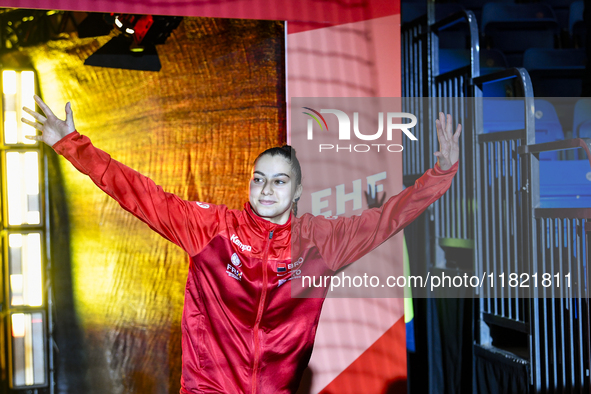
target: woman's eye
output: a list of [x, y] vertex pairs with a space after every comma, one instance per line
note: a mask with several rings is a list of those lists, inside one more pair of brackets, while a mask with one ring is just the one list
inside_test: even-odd
[[281, 180], [276, 180], [276, 184], [280, 184], [280, 185], [285, 183], [285, 181]]

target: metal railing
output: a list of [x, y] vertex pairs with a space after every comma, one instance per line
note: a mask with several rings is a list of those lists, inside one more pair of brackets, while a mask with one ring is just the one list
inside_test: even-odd
[[[460, 168], [448, 192], [418, 220], [405, 230], [405, 234], [409, 232], [421, 236], [407, 238], [412, 261], [425, 261], [414, 268], [419, 273], [446, 268], [439, 264], [445, 261], [443, 248], [461, 250], [460, 254], [470, 253], [472, 249], [473, 219], [472, 214], [474, 207], [471, 190], [472, 178], [471, 134], [474, 124], [466, 124], [467, 114], [471, 113], [464, 98], [473, 96], [472, 78], [479, 76], [478, 51], [478, 30], [473, 12], [460, 12], [434, 24], [434, 2], [428, 5], [428, 17], [423, 17], [402, 26], [402, 84], [403, 110], [414, 114], [423, 121], [412, 130], [420, 142], [414, 144], [403, 140], [403, 183], [410, 186], [428, 169], [434, 167], [435, 159], [433, 153], [439, 149], [437, 136], [435, 132], [435, 121], [440, 110], [452, 114], [455, 122], [462, 122], [464, 128], [461, 140]], [[439, 72], [439, 35], [459, 23], [467, 23], [472, 47], [469, 66], [443, 74]], [[417, 387], [430, 392], [439, 392], [435, 382], [443, 378], [441, 368], [432, 357], [432, 351], [429, 345], [427, 362], [429, 374], [428, 388], [424, 381], [418, 382]], [[432, 338], [438, 340], [437, 328], [432, 327], [425, 332], [428, 343]], [[467, 347], [472, 341], [471, 331], [463, 341]], [[427, 309], [431, 310], [435, 306], [428, 303]], [[472, 271], [472, 260], [467, 269]], [[438, 313], [432, 310], [428, 315]]]
[[[477, 203], [475, 245], [474, 249], [477, 275], [485, 272], [497, 274], [519, 273], [531, 278], [552, 275], [547, 279], [560, 280], [560, 286], [532, 286], [515, 289], [485, 289], [480, 296], [480, 307], [478, 344], [486, 346], [490, 351], [513, 352], [521, 362], [529, 364], [529, 380], [532, 391], [588, 392], [590, 359], [588, 290], [589, 276], [587, 268], [589, 252], [588, 233], [591, 229], [591, 209], [557, 208], [540, 208], [540, 176], [539, 153], [561, 150], [583, 148], [591, 165], [591, 140], [579, 139], [535, 144], [535, 125], [533, 96], [527, 73], [523, 70], [505, 70], [499, 75], [476, 79], [475, 84], [511, 76], [523, 81], [524, 105], [524, 129], [486, 134], [477, 131], [475, 152], [476, 180], [475, 199]], [[495, 337], [490, 332], [491, 325], [527, 335], [517, 348], [495, 348]], [[570, 288], [566, 282], [566, 276], [573, 283]]]
[[[483, 289], [478, 295], [474, 319], [476, 355], [525, 367], [513, 370], [527, 376], [531, 392], [590, 392], [591, 330], [589, 303], [589, 273], [587, 268], [590, 248], [591, 209], [540, 208], [540, 175], [539, 153], [561, 150], [583, 148], [591, 165], [591, 140], [577, 139], [535, 145], [535, 113], [532, 83], [525, 69], [510, 69], [479, 77], [478, 50], [478, 30], [472, 12], [457, 14], [436, 23], [429, 23], [426, 16], [403, 26], [403, 91], [405, 110], [426, 119], [416, 132], [421, 144], [404, 143], [403, 174], [404, 184], [410, 184], [436, 163], [433, 154], [439, 148], [434, 129], [434, 122], [439, 111], [453, 114], [454, 120], [462, 120], [464, 128], [461, 143], [460, 169], [449, 190], [431, 209], [433, 232], [424, 221], [419, 230], [428, 236], [424, 250], [436, 251], [428, 263], [444, 269], [449, 250], [462, 249], [471, 253], [473, 266], [463, 268], [473, 269], [479, 278], [484, 273], [523, 273], [529, 275], [558, 274], [561, 279], [568, 273], [577, 286], [570, 288], [521, 288], [502, 291], [498, 288]], [[484, 134], [483, 100], [468, 101], [469, 97], [482, 98], [485, 84], [512, 81], [511, 94], [523, 99], [524, 125], [517, 130]], [[469, 66], [441, 74], [438, 67], [439, 61], [438, 34], [460, 22], [467, 22], [471, 33], [471, 57]], [[516, 336], [509, 346], [497, 345], [503, 342], [503, 336]], [[430, 101], [416, 98], [430, 96]]]
[[[402, 94], [404, 111], [414, 114], [421, 119], [429, 117], [428, 108], [424, 108], [422, 97], [428, 96], [428, 81], [430, 72], [428, 50], [428, 36], [427, 17], [425, 16], [403, 26], [401, 33], [402, 59]], [[403, 141], [404, 152], [403, 159], [403, 175], [415, 175], [422, 174], [426, 170], [424, 160], [415, 158], [424, 157], [422, 144], [414, 144]], [[420, 142], [428, 138], [423, 126], [419, 124], [413, 132]], [[405, 184], [412, 184], [414, 180], [405, 182]]]
[[[523, 128], [519, 130], [483, 134], [483, 125], [485, 100], [475, 100], [474, 116], [476, 124], [474, 154], [475, 179], [474, 197], [477, 207], [475, 211], [475, 274], [480, 275], [486, 272], [496, 274], [504, 272], [524, 272], [524, 264], [528, 259], [521, 246], [528, 242], [527, 228], [528, 212], [522, 205], [527, 202], [526, 193], [530, 191], [528, 171], [517, 152], [520, 147], [535, 142], [535, 128], [533, 108], [533, 93], [529, 77], [525, 69], [510, 69], [474, 79], [476, 95], [480, 96], [484, 84], [512, 78], [517, 79], [523, 101], [524, 119]], [[480, 319], [490, 321], [494, 319], [496, 323], [527, 330], [523, 325], [527, 323], [529, 310], [516, 292], [502, 293], [498, 287], [480, 295]], [[480, 343], [487, 343], [491, 341], [485, 329], [481, 334]]]
[[[591, 223], [591, 208], [540, 208], [539, 193], [530, 195], [530, 219], [531, 232], [529, 274], [550, 275], [560, 281], [561, 286], [541, 287], [531, 288], [531, 322], [532, 342], [531, 347], [532, 371], [532, 386], [537, 391], [589, 392], [590, 384], [589, 370], [591, 357], [590, 342], [591, 329], [589, 317], [589, 283], [590, 277], [588, 269]], [[562, 150], [582, 148], [591, 167], [591, 139], [576, 139], [523, 146], [519, 148], [519, 154], [531, 165], [530, 180], [533, 190], [539, 189], [539, 177], [546, 175], [539, 173], [538, 158], [539, 153]], [[568, 275], [568, 283], [564, 279]]]
[[[463, 11], [428, 26], [426, 17], [420, 18], [404, 26], [402, 31], [403, 51], [403, 95], [407, 99], [403, 101], [404, 111], [413, 113], [424, 120], [413, 130], [421, 144], [414, 144], [409, 141], [404, 141], [403, 171], [404, 183], [410, 185], [429, 168], [434, 167], [436, 159], [433, 154], [439, 147], [434, 125], [440, 111], [452, 114], [454, 121], [459, 122], [473, 118], [467, 114], [471, 111], [465, 98], [474, 96], [473, 79], [479, 75], [478, 38], [478, 29], [475, 16], [471, 11]], [[472, 179], [470, 163], [472, 160], [470, 147], [472, 124], [465, 124], [461, 139], [461, 167], [449, 191], [434, 205], [435, 227], [436, 237], [443, 239], [465, 240], [465, 245], [472, 245], [473, 221], [469, 213], [473, 211], [473, 202], [470, 191]], [[438, 38], [439, 34], [460, 23], [466, 23], [471, 42], [470, 65], [440, 75], [438, 66], [439, 58]], [[433, 97], [429, 102], [417, 98], [425, 96]]]

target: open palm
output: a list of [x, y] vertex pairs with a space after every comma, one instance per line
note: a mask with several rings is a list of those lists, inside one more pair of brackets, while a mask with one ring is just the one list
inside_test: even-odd
[[444, 113], [440, 112], [439, 117], [436, 121], [436, 125], [438, 140], [439, 140], [440, 150], [433, 154], [438, 158], [439, 167], [445, 171], [451, 168], [459, 159], [459, 139], [462, 129], [461, 124], [457, 125], [456, 132], [452, 134], [452, 117], [449, 113], [447, 116], [447, 121]]
[[23, 110], [34, 118], [36, 122], [21, 117], [21, 121], [33, 127], [41, 132], [41, 135], [31, 136], [26, 137], [30, 139], [43, 142], [50, 146], [52, 146], [61, 139], [75, 130], [73, 115], [71, 108], [71, 104], [68, 102], [65, 107], [66, 116], [66, 120], [62, 120], [56, 117], [52, 111], [43, 101], [39, 96], [35, 95], [34, 99], [45, 115], [44, 116], [24, 106]]

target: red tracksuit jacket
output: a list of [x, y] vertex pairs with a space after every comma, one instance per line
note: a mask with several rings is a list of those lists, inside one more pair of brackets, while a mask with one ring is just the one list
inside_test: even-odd
[[182, 366], [181, 393], [264, 393], [275, 394], [295, 392], [309, 360], [325, 293], [323, 289], [312, 298], [291, 298], [291, 278], [296, 278], [307, 267], [306, 274], [329, 274], [363, 256], [402, 229], [419, 215], [448, 189], [459, 165], [445, 172], [438, 167], [428, 170], [415, 184], [387, 201], [382, 207], [366, 210], [361, 215], [348, 218], [328, 219], [305, 214], [301, 217], [292, 217], [285, 225], [277, 225], [258, 217], [247, 202], [243, 210], [232, 210], [223, 205], [185, 201], [163, 190], [147, 177], [114, 160], [106, 153], [94, 147], [88, 138], [74, 131], [53, 146], [55, 151], [62, 155], [123, 207], [164, 237], [183, 248], [190, 255], [190, 261], [182, 321]]

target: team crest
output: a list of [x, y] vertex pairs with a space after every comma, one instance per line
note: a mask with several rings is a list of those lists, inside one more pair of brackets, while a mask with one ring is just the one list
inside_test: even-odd
[[241, 267], [242, 266], [242, 262], [240, 261], [239, 256], [235, 253], [233, 253], [231, 257], [231, 261], [233, 265], [237, 267]]

